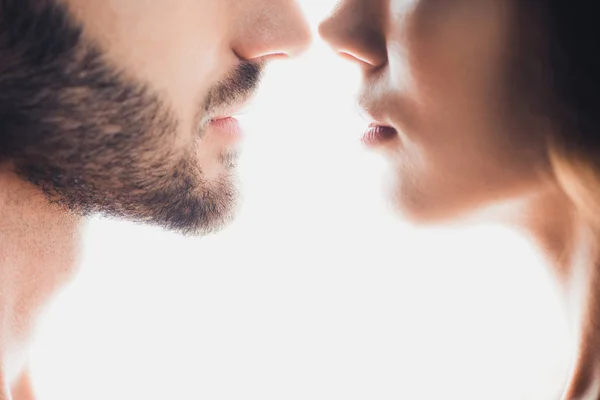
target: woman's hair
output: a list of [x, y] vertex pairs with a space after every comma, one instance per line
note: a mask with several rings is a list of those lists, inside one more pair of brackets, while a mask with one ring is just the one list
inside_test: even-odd
[[536, 3], [542, 34], [546, 38], [543, 53], [545, 66], [544, 79], [548, 90], [547, 108], [554, 127], [549, 145], [550, 160], [558, 183], [574, 203], [580, 213], [596, 227], [600, 228], [600, 19], [598, 15], [596, 2], [588, 0], [517, 0], [519, 4]]

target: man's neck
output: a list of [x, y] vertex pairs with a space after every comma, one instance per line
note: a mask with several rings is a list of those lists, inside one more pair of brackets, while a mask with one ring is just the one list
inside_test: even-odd
[[71, 214], [59, 206], [51, 204], [39, 190], [8, 172], [0, 171], [0, 400], [10, 399], [21, 400], [17, 397], [11, 397], [11, 390], [23, 392], [24, 388], [18, 388], [26, 373], [27, 353], [28, 347], [32, 339], [38, 317], [58, 290], [72, 278], [76, 269], [80, 246], [80, 236], [81, 218]]

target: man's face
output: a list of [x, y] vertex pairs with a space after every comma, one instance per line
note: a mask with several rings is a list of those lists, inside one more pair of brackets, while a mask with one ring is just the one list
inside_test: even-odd
[[256, 91], [264, 64], [274, 57], [295, 55], [309, 43], [309, 32], [296, 3], [289, 0], [0, 0], [0, 156], [4, 165], [44, 190], [52, 200], [83, 214], [95, 213], [155, 224], [189, 234], [203, 233], [218, 228], [232, 216], [236, 196], [232, 173], [239, 134], [233, 116]]

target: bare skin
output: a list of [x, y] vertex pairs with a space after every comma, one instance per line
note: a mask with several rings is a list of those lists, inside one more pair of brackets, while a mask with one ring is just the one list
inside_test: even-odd
[[600, 297], [597, 289], [600, 284], [600, 252], [598, 246], [600, 239], [597, 231], [579, 215], [564, 193], [557, 189], [546, 193], [540, 193], [539, 197], [524, 203], [524, 207], [515, 211], [511, 218], [507, 218], [505, 222], [525, 232], [530, 236], [546, 259], [548, 267], [552, 271], [562, 295], [562, 301], [571, 336], [572, 362], [562, 400], [600, 399], [600, 359], [598, 355], [600, 348], [600, 327], [596, 321], [600, 315]]
[[35, 392], [34, 392], [30, 374], [29, 371], [25, 371], [17, 381], [12, 390], [14, 400], [35, 400]]
[[393, 196], [397, 209], [408, 220], [420, 225], [437, 224], [466, 219], [478, 221], [491, 218], [527, 234], [546, 258], [560, 288], [572, 335], [573, 363], [562, 400], [600, 399], [600, 324], [600, 269], [599, 232], [577, 212], [555, 178], [548, 154], [548, 138], [553, 132], [553, 122], [539, 113], [535, 99], [536, 53], [523, 43], [529, 39], [535, 42], [534, 27], [518, 25], [520, 2], [487, 0], [343, 0], [320, 28], [320, 34], [338, 54], [354, 63], [363, 72], [363, 88], [360, 102], [374, 125], [387, 133], [368, 143], [388, 158], [394, 179]]
[[291, 57], [306, 49], [312, 37], [296, 0], [8, 0], [0, 2], [0, 223], [0, 400], [30, 400], [34, 398], [27, 369], [27, 353], [38, 316], [76, 271], [83, 217], [98, 213], [195, 235], [215, 231], [233, 219], [236, 204], [235, 165], [239, 136], [232, 120], [256, 92], [264, 66], [274, 59]]
[[36, 321], [57, 291], [72, 278], [77, 270], [82, 220], [57, 206], [49, 204], [44, 196], [33, 186], [6, 172], [0, 172], [0, 186], [4, 188], [0, 193], [0, 240], [2, 244], [0, 251], [0, 279], [1, 283], [0, 304], [3, 310], [0, 326], [0, 381], [3, 385], [0, 391], [0, 400], [32, 400], [33, 396], [27, 369], [27, 351], [35, 330]]

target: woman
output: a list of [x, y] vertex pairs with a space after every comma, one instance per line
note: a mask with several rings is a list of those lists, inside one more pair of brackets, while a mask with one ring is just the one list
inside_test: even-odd
[[600, 399], [600, 157], [600, 28], [592, 2], [570, 2], [554, 0], [344, 0], [320, 27], [320, 33], [338, 53], [359, 65], [363, 71], [364, 87], [359, 101], [373, 122], [364, 139], [367, 145], [379, 150], [389, 158], [396, 175], [395, 201], [404, 216], [416, 223], [436, 223], [468, 217], [492, 216], [524, 230], [534, 238], [563, 289], [573, 340], [573, 364], [563, 399]]

